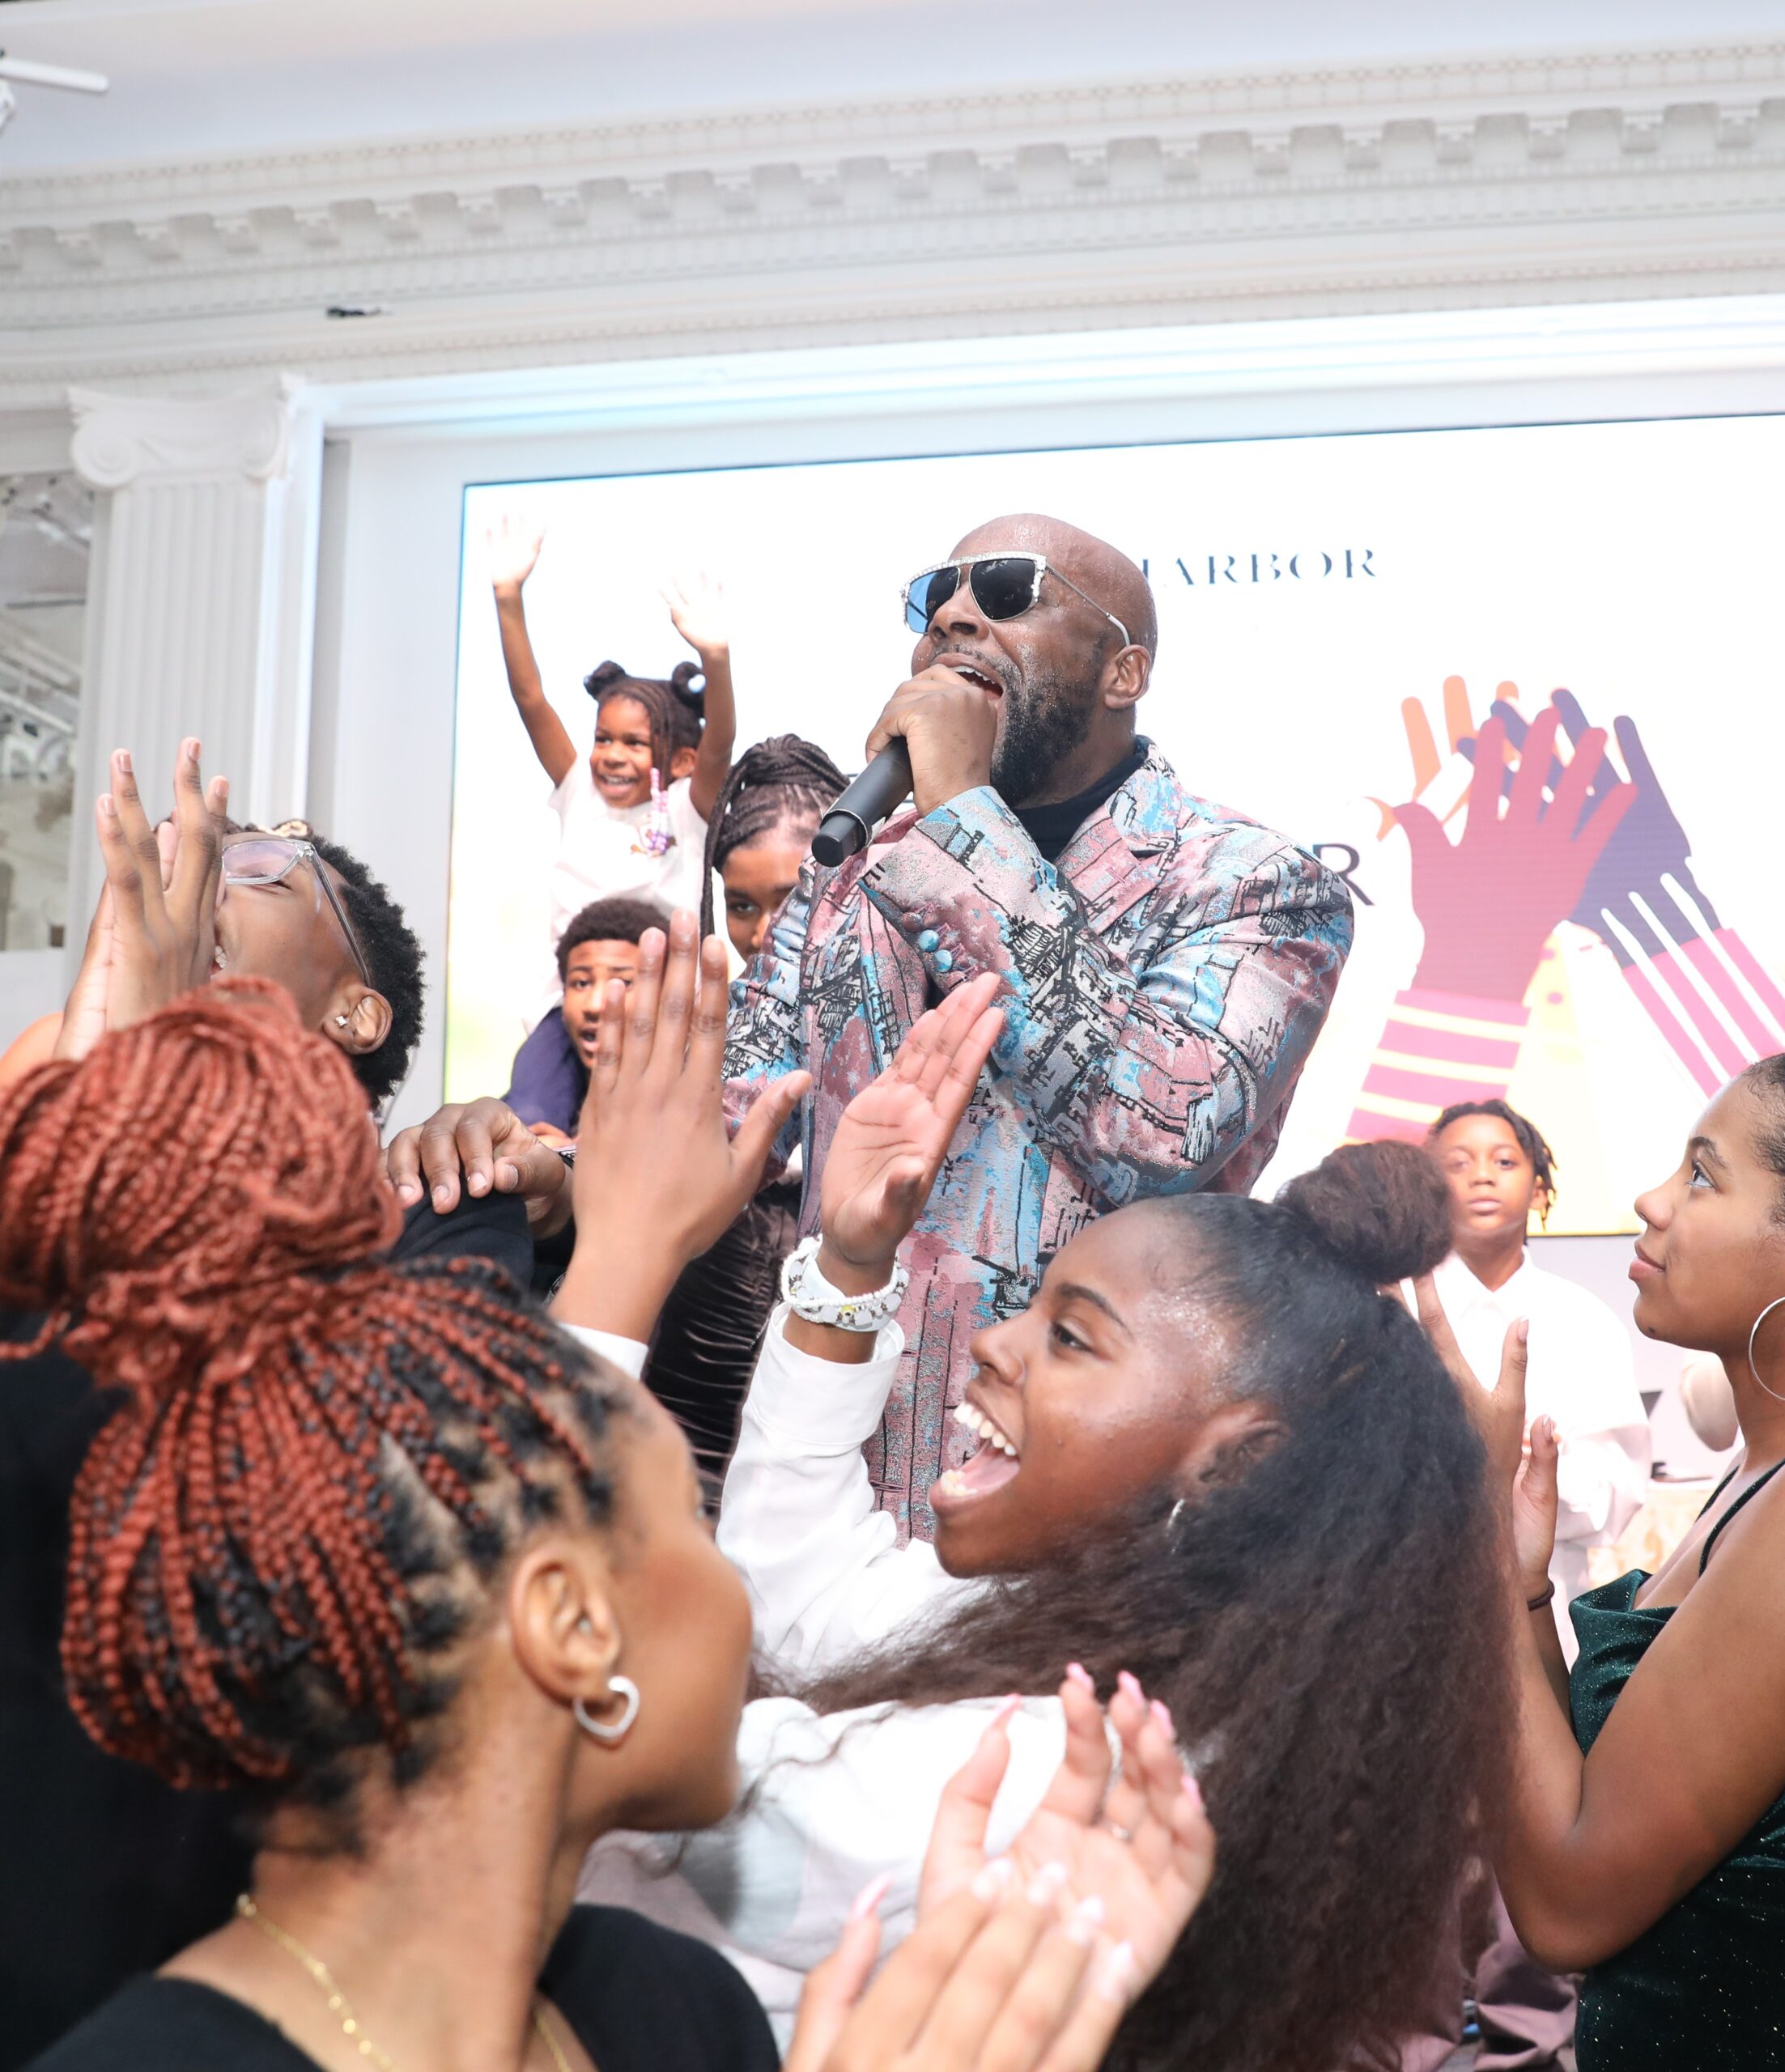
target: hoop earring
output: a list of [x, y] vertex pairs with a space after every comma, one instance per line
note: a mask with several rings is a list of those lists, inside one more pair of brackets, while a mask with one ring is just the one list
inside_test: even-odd
[[619, 1720], [610, 1725], [591, 1717], [581, 1696], [573, 1700], [572, 1712], [578, 1725], [588, 1735], [605, 1744], [613, 1745], [623, 1739], [634, 1723], [640, 1706], [640, 1694], [635, 1682], [623, 1675], [615, 1675], [608, 1679], [608, 1692], [623, 1699], [623, 1710]]
[[1760, 1377], [1754, 1357], [1755, 1341], [1761, 1325], [1772, 1311], [1785, 1305], [1785, 1295], [1771, 1301], [1759, 1314], [1751, 1328], [1748, 1342], [1747, 1361], [1752, 1377], [1762, 1391], [1775, 1400], [1785, 1403], [1785, 1396], [1770, 1388]]

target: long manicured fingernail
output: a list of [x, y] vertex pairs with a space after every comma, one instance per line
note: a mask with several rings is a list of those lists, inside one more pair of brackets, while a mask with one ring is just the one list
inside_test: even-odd
[[1156, 1699], [1151, 1702], [1150, 1710], [1154, 1719], [1169, 1738], [1175, 1738], [1175, 1730], [1170, 1710], [1162, 1701]]
[[1187, 1770], [1184, 1773], [1182, 1788], [1183, 1795], [1199, 1811], [1203, 1809], [1205, 1803], [1199, 1781], [1195, 1775]]
[[877, 1913], [893, 1882], [893, 1874], [886, 1871], [869, 1882], [857, 1895], [849, 1910], [848, 1919], [852, 1921], [863, 1921]]
[[1094, 1989], [1103, 1998], [1124, 2006], [1131, 1997], [1135, 1971], [1135, 1959], [1132, 1944], [1125, 1941], [1116, 1946], [1099, 1968]]
[[982, 1900], [989, 1901], [997, 1899], [1009, 1883], [1013, 1873], [1013, 1866], [1008, 1857], [1000, 1857], [987, 1863], [973, 1879], [971, 1889], [974, 1896]]
[[1005, 1726], [1022, 1703], [1021, 1694], [1011, 1694], [1001, 1702], [993, 1717], [992, 1726], [994, 1729]]
[[1066, 1930], [1069, 1938], [1082, 1947], [1089, 1947], [1094, 1943], [1105, 1919], [1106, 1909], [1100, 1896], [1092, 1894], [1078, 1902], [1069, 1918]]
[[1069, 1873], [1065, 1863], [1055, 1860], [1044, 1865], [1031, 1879], [1026, 1889], [1026, 1897], [1031, 1904], [1039, 1907], [1050, 1905], [1069, 1882]]
[[120, 772], [127, 776], [133, 774], [132, 757], [128, 750], [119, 749], [115, 755], [115, 765]]
[[1145, 1702], [1142, 1688], [1137, 1679], [1129, 1672], [1124, 1670], [1119, 1673], [1117, 1680], [1120, 1688], [1127, 1695], [1139, 1702]]
[[1073, 1662], [1067, 1666], [1066, 1674], [1069, 1679], [1082, 1689], [1094, 1694], [1094, 1682], [1081, 1662]]

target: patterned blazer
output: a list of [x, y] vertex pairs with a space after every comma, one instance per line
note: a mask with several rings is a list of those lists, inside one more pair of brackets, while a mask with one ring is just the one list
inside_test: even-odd
[[1186, 792], [1157, 748], [1050, 865], [997, 792], [980, 787], [921, 817], [909, 811], [890, 822], [866, 851], [834, 872], [808, 861], [763, 949], [733, 990], [726, 1068], [733, 1115], [772, 1077], [804, 1068], [815, 1081], [794, 1121], [805, 1152], [802, 1235], [817, 1228], [818, 1176], [842, 1109], [885, 1065], [924, 1007], [975, 974], [997, 970], [1007, 1021], [904, 1256], [913, 1276], [900, 1316], [907, 1351], [869, 1466], [882, 1503], [907, 1530], [931, 1536], [928, 1488], [971, 1443], [948, 1416], [971, 1376], [973, 1333], [1027, 1306], [1049, 1257], [1093, 1218], [1132, 1200], [1205, 1187], [1247, 1191], [1274, 1149], [1292, 1090], [1324, 1019], [1353, 936], [1349, 896], [1341, 881], [1277, 834]]

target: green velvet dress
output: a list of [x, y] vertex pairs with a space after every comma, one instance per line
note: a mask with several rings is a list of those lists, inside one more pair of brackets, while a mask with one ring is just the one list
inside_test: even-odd
[[[1576, 2044], [1579, 2072], [1773, 2072], [1785, 2066], [1785, 1795], [1780, 1796], [1727, 1858], [1643, 1935], [1615, 1957], [1587, 1972], [1580, 1994]], [[1574, 1730], [1583, 1753], [1590, 1751], [1624, 1685], [1672, 1614], [1672, 1607], [1635, 1607], [1632, 1600], [1647, 1577], [1635, 1570], [1575, 1600], [1570, 1610], [1580, 1647], [1570, 1682]], [[1706, 1543], [1700, 1572], [1723, 1524], [1772, 1477], [1770, 1473], [1743, 1494]]]

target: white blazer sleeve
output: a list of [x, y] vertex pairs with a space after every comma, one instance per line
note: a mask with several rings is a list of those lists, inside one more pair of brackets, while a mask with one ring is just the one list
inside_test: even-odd
[[724, 1485], [718, 1543], [740, 1572], [750, 1592], [759, 1643], [783, 1668], [818, 1671], [980, 1587], [947, 1577], [926, 1542], [899, 1547], [894, 1519], [877, 1508], [861, 1449], [881, 1422], [904, 1341], [897, 1325], [879, 1332], [872, 1359], [860, 1365], [825, 1361], [787, 1344], [784, 1304], [773, 1314], [742, 1415], [739, 1440]]

